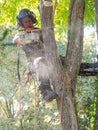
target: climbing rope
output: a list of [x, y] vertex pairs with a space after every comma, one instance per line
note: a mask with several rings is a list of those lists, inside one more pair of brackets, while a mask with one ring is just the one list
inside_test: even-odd
[[[19, 118], [20, 122], [21, 130], [24, 130], [23, 125], [23, 118], [22, 114], [23, 108], [21, 98], [22, 100], [22, 88], [24, 85], [22, 84], [22, 80], [20, 76], [20, 71], [19, 67], [20, 63], [20, 48], [18, 45], [18, 52], [17, 65], [17, 72], [19, 83], [19, 113], [20, 117]], [[37, 92], [36, 91], [37, 85], [36, 80], [34, 75], [31, 75], [33, 83], [34, 89], [34, 130], [37, 130], [37, 114], [36, 116], [37, 110], [37, 102], [36, 104], [37, 100], [36, 98], [37, 96]], [[26, 83], [25, 84], [28, 82], [26, 80]]]
[[18, 50], [17, 54], [18, 52], [17, 63], [17, 72], [19, 83], [19, 118], [21, 130], [24, 130], [23, 126], [23, 122], [22, 111], [23, 110], [22, 105], [21, 98], [22, 100], [22, 85], [21, 81], [19, 68], [20, 60], [20, 47], [18, 45]]
[[37, 114], [36, 116], [37, 110], [37, 97], [36, 99], [37, 95], [37, 92], [36, 91], [37, 85], [35, 79], [36, 78], [32, 75], [33, 84], [34, 88], [34, 130], [37, 130]]

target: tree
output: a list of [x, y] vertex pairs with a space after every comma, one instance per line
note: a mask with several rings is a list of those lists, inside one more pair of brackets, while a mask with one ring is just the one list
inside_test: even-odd
[[45, 45], [46, 59], [48, 62], [48, 67], [49, 65], [53, 73], [50, 73], [54, 88], [56, 92], [59, 96], [58, 100], [57, 98], [57, 103], [61, 121], [61, 130], [78, 130], [77, 116], [76, 112], [75, 97], [75, 88], [77, 76], [79, 71], [79, 67], [81, 62], [82, 57], [83, 39], [83, 29], [84, 9], [84, 0], [70, 0], [69, 17], [68, 25], [69, 23], [68, 32], [68, 41], [66, 57], [65, 62], [65, 66], [63, 67], [60, 63], [60, 61], [57, 52], [55, 41], [54, 31], [53, 16], [52, 0], [43, 1], [41, 0], [40, 7], [40, 12], [42, 27], [43, 38]]

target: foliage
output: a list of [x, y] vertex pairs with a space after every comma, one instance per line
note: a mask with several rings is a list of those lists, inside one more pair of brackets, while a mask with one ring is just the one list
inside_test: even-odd
[[[40, 21], [39, 16], [38, 6], [40, 2], [40, 0], [28, 0], [30, 1], [22, 0], [11, 0], [7, 1], [5, 0], [1, 0], [0, 3], [0, 14], [2, 19], [0, 19], [0, 23], [3, 24], [1, 23], [10, 24], [16, 24], [16, 17], [18, 13], [21, 8], [28, 8], [32, 10], [33, 10], [37, 17], [38, 21]], [[68, 18], [69, 2], [71, 1], [67, 0], [55, 0], [53, 1], [54, 5], [53, 4], [54, 8], [56, 6], [54, 18], [54, 22], [56, 26], [54, 26], [58, 28], [56, 29], [59, 29], [60, 35], [62, 31], [67, 30]], [[94, 4], [93, 0], [85, 0], [85, 24], [88, 25], [95, 25], [95, 17]], [[90, 18], [89, 16], [90, 13]]]
[[95, 33], [96, 31], [95, 27], [86, 27], [84, 30], [84, 40], [83, 55], [82, 62], [86, 62], [91, 63], [92, 62], [96, 62], [97, 54], [96, 56], [97, 52], [97, 50], [96, 46], [97, 48], [96, 41], [96, 37]]
[[[94, 76], [88, 76], [90, 77], [83, 76], [79, 76], [77, 81], [76, 94], [77, 107], [79, 122], [80, 130], [90, 130], [94, 129], [95, 112], [96, 100], [96, 92], [97, 94], [96, 87], [96, 77]], [[85, 32], [84, 35], [84, 42], [83, 57], [83, 61], [81, 62], [86, 62], [91, 63], [96, 62], [96, 52], [95, 35], [95, 28], [91, 28], [93, 27], [89, 28], [86, 28], [84, 32]]]
[[94, 122], [95, 110], [95, 92], [96, 94], [95, 87], [95, 77], [78, 77], [77, 90], [77, 95], [76, 93], [77, 100], [77, 104], [78, 108], [77, 106], [78, 110], [77, 108], [78, 113], [79, 121], [80, 130], [92, 130], [94, 126]]
[[[37, 8], [36, 4], [38, 4], [38, 0], [37, 1], [35, 0], [29, 0], [28, 2], [25, 0], [9, 0], [11, 1], [2, 0], [0, 3], [0, 7], [1, 13], [0, 14], [2, 18], [1, 20], [0, 18], [0, 23], [13, 24], [14, 23], [15, 25], [16, 21], [16, 17], [18, 13], [18, 11], [22, 8], [29, 8], [34, 10], [38, 9]], [[34, 4], [31, 4], [32, 3]]]
[[[95, 15], [94, 0], [85, 0], [85, 16], [83, 17], [85, 17], [84, 21], [85, 25], [91, 26], [89, 25], [95, 25], [96, 22]], [[89, 16], [90, 13], [90, 18]]]

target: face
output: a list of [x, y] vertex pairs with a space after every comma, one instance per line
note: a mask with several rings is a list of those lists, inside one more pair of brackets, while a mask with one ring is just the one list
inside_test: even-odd
[[23, 18], [22, 21], [22, 25], [24, 28], [25, 29], [32, 28], [33, 26], [33, 22], [31, 18], [27, 16], [28, 17]]

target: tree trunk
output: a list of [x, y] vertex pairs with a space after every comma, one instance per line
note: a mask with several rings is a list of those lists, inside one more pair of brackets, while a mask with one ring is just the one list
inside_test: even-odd
[[53, 12], [52, 1], [50, 0], [45, 1], [41, 0], [40, 7], [39, 5], [42, 28], [43, 39], [45, 46], [45, 57], [48, 63], [49, 68], [49, 74], [55, 91], [58, 95], [57, 103], [58, 109], [60, 115], [61, 125], [60, 130], [78, 130], [77, 116], [75, 106], [75, 96], [74, 94], [76, 82], [76, 78], [78, 74], [82, 55], [83, 37], [83, 24], [84, 4], [84, 0], [71, 0], [70, 3], [69, 23], [68, 43], [67, 53], [65, 63], [66, 61], [66, 67], [61, 64], [57, 51], [57, 50], [54, 33], [53, 16]]
[[[68, 41], [66, 57], [65, 64], [66, 73], [68, 74], [70, 78], [69, 82], [65, 85], [64, 98], [62, 111], [63, 113], [63, 119], [62, 119], [64, 122], [66, 130], [78, 130], [77, 116], [75, 102], [75, 88], [76, 84], [77, 76], [79, 72], [79, 68], [81, 63], [82, 56], [83, 44], [83, 28], [84, 10], [84, 0], [70, 0], [69, 16], [68, 27]], [[66, 124], [69, 124], [68, 128], [66, 128]], [[64, 111], [66, 110], [66, 112], [64, 115]], [[68, 118], [67, 120], [65, 119]], [[64, 130], [64, 126], [63, 129]]]
[[39, 5], [40, 13], [42, 28], [43, 41], [45, 46], [45, 57], [48, 64], [49, 75], [50, 75], [52, 82], [54, 86], [54, 88], [57, 94], [60, 96], [61, 92], [61, 84], [59, 87], [59, 83], [61, 82], [62, 73], [60, 72], [64, 72], [62, 70], [63, 68], [61, 63], [60, 62], [57, 51], [56, 43], [54, 33], [53, 15], [53, 12], [52, 1], [50, 0], [45, 1], [41, 0], [40, 7]]

